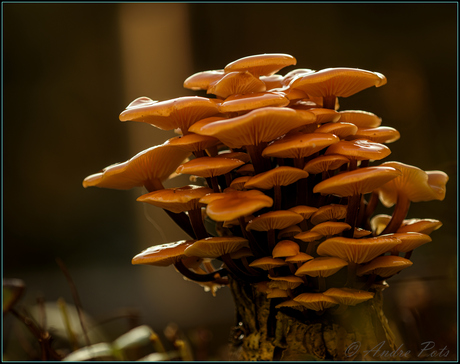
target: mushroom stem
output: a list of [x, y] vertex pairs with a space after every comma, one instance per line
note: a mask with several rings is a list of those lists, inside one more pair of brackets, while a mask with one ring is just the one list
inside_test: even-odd
[[192, 227], [194, 232], [197, 239], [204, 239], [208, 237], [209, 235], [207, 232], [203, 223], [201, 207], [197, 209], [189, 210], [188, 213], [191, 224]]
[[[308, 187], [307, 182], [307, 178], [301, 178], [303, 179], [299, 179], [296, 183], [297, 188], [297, 192], [296, 201], [297, 205], [308, 205], [307, 200], [307, 189]], [[294, 158], [294, 167], [302, 170], [305, 165], [304, 159], [303, 157], [301, 158]]]
[[325, 277], [318, 276], [318, 284], [319, 292], [323, 292], [326, 291], [326, 284]]
[[207, 282], [216, 280], [215, 275], [217, 274], [221, 276], [225, 276], [228, 274], [227, 270], [223, 268], [207, 274], [198, 274], [188, 269], [181, 260], [178, 260], [174, 265], [177, 270], [186, 277], [194, 281], [203, 282]]
[[230, 187], [230, 186], [232, 182], [232, 176], [230, 172], [224, 175], [226, 184], [226, 187]]
[[412, 250], [408, 252], [407, 252], [404, 257], [406, 259], [410, 259], [411, 256], [413, 252], [413, 250]]
[[206, 152], [203, 150], [197, 150], [199, 151], [194, 151], [193, 153], [196, 158], [204, 157], [207, 156]]
[[217, 156], [218, 154], [218, 150], [217, 146], [214, 146], [209, 148], [205, 151], [209, 154], [207, 155], [214, 157], [212, 156]]
[[253, 166], [254, 166], [255, 174], [259, 174], [269, 170], [271, 168], [270, 164], [270, 160], [263, 157], [262, 156], [262, 152], [265, 148], [267, 145], [266, 141], [257, 145], [249, 145], [245, 146], [248, 153], [251, 159]]
[[257, 241], [254, 237], [251, 232], [246, 230], [246, 224], [245, 220], [243, 216], [240, 216], [238, 219], [243, 236], [248, 240], [251, 251], [254, 255], [254, 256], [258, 258], [259, 257], [264, 256], [264, 251], [259, 245]]
[[365, 217], [365, 213], [367, 205], [367, 201], [365, 200], [364, 195], [361, 195], [360, 205], [358, 214], [357, 215], [356, 226], [359, 227], [363, 228], [364, 226]]
[[260, 280], [239, 268], [236, 264], [231, 258], [229, 254], [223, 254], [221, 257], [223, 261], [227, 267], [230, 273], [231, 273], [238, 278], [244, 281], [247, 281], [251, 283], [254, 283], [259, 281]]
[[268, 241], [268, 245], [270, 254], [272, 254], [272, 252], [276, 244], [276, 237], [275, 230], [273, 229], [269, 229], [267, 232]]
[[249, 264], [246, 257], [242, 257], [241, 260], [244, 266], [250, 274], [255, 275], [261, 275], [260, 272], [249, 266]]
[[410, 205], [410, 200], [403, 193], [399, 192], [398, 195], [397, 200], [393, 214], [391, 219], [388, 224], [385, 228], [380, 235], [382, 235], [396, 232], [401, 225], [403, 221], [407, 215]]
[[347, 281], [345, 286], [351, 288], [353, 288], [356, 278], [356, 275], [357, 263], [353, 262], [349, 262], [348, 265], [348, 272]]
[[349, 238], [353, 238], [354, 230], [355, 227], [360, 205], [361, 198], [361, 194], [354, 194], [356, 195], [349, 196], [348, 199], [347, 214], [345, 222], [351, 227], [350, 229], [343, 232], [343, 236]]
[[290, 270], [292, 274], [296, 274], [295, 273], [297, 269], [293, 263], [289, 262], [288, 261], [288, 265]]
[[357, 168], [357, 160], [352, 158], [353, 159], [350, 159], [348, 170], [351, 171], [356, 170]]
[[370, 195], [368, 203], [366, 207], [365, 213], [362, 221], [361, 224], [363, 224], [364, 228], [368, 228], [368, 220], [371, 215], [372, 215], [376, 208], [379, 200], [378, 193], [374, 191]]
[[335, 110], [336, 100], [336, 96], [334, 95], [330, 95], [328, 96], [324, 96], [323, 99], [323, 108], [325, 108]]
[[218, 182], [218, 180], [216, 176], [212, 176], [211, 178], [210, 176], [211, 184], [211, 185], [215, 193], [219, 193], [221, 192], [220, 189]]
[[377, 276], [376, 274], [370, 274], [365, 284], [361, 289], [367, 291], [371, 286], [374, 282]]
[[282, 201], [281, 186], [279, 185], [275, 185], [274, 188], [274, 210], [277, 211], [277, 210], [281, 210], [281, 199]]

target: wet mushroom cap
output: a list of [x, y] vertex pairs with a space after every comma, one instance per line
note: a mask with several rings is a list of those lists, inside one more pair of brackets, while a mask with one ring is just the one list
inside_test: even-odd
[[378, 143], [363, 139], [359, 139], [350, 141], [343, 140], [330, 146], [325, 152], [325, 155], [333, 154], [337, 154], [345, 156], [349, 159], [362, 160], [379, 160], [384, 158], [391, 154], [391, 150], [386, 146], [384, 144]]
[[326, 277], [330, 276], [334, 274], [344, 267], [348, 265], [346, 261], [342, 259], [334, 257], [319, 257], [308, 261], [303, 264], [295, 273], [296, 276], [302, 276], [307, 275], [313, 277]]
[[224, 69], [226, 73], [236, 71], [248, 71], [256, 77], [263, 76], [271, 76], [283, 68], [288, 66], [295, 65], [297, 61], [293, 56], [286, 54], [263, 54], [244, 57], [227, 64]]
[[195, 90], [207, 90], [210, 84], [219, 80], [225, 75], [224, 70], [211, 70], [209, 71], [205, 71], [196, 73], [188, 77], [184, 82], [183, 86], [188, 89]]
[[215, 195], [223, 195], [214, 197], [213, 200], [209, 202], [209, 197], [205, 196], [199, 201], [207, 204], [206, 212], [210, 218], [216, 221], [223, 221], [232, 220], [240, 217], [249, 215], [263, 208], [273, 206], [273, 201], [270, 197], [265, 195], [262, 192], [255, 190], [249, 191], [235, 191], [212, 194]]
[[120, 114], [119, 121], [132, 121], [145, 122], [153, 125], [162, 130], [171, 130], [180, 128], [184, 134], [192, 124], [200, 120], [215, 115], [219, 113], [216, 102], [207, 98], [196, 96], [187, 96], [159, 102], [151, 100], [151, 102], [144, 102], [140, 103], [135, 100]]
[[246, 230], [266, 231], [274, 229], [279, 230], [283, 229], [292, 225], [295, 225], [303, 220], [302, 216], [294, 212], [286, 210], [280, 210], [268, 212], [257, 217], [250, 221], [246, 226]]
[[315, 122], [315, 115], [307, 111], [296, 111], [292, 109], [284, 107], [264, 107], [240, 116], [210, 123], [201, 127], [193, 127], [189, 130], [199, 134], [213, 136], [219, 139], [230, 148], [240, 148], [246, 145], [257, 145], [263, 142], [269, 142], [295, 128], [307, 124]]
[[272, 252], [272, 256], [273, 258], [277, 258], [293, 256], [297, 255], [300, 251], [300, 247], [297, 243], [290, 240], [282, 240], [277, 243], [274, 248]]
[[332, 237], [319, 244], [317, 250], [317, 254], [321, 256], [331, 256], [340, 258], [346, 261], [360, 264], [368, 262], [373, 259], [382, 254], [388, 252], [401, 242], [400, 240], [390, 234], [377, 237], [356, 239], [341, 237]]
[[370, 274], [375, 274], [379, 276], [384, 278], [389, 277], [399, 272], [403, 269], [410, 267], [413, 263], [409, 260], [398, 256], [387, 255], [385, 256], [381, 256], [374, 259], [366, 265], [360, 266], [357, 269], [357, 275], [360, 276]]
[[359, 139], [363, 138], [377, 143], [391, 143], [397, 141], [400, 137], [400, 133], [395, 128], [384, 126], [373, 128], [362, 128], [358, 127], [356, 133], [347, 137], [347, 140]]
[[293, 301], [300, 303], [305, 307], [309, 309], [317, 311], [321, 311], [327, 308], [337, 305], [339, 303], [333, 298], [325, 295], [321, 293], [302, 293], [294, 298]]
[[397, 245], [392, 249], [392, 253], [402, 252], [405, 253], [411, 251], [420, 246], [424, 244], [433, 241], [429, 235], [415, 232], [408, 232], [404, 233], [395, 233], [392, 235], [401, 240], [401, 243]]
[[355, 170], [342, 173], [327, 179], [317, 184], [313, 189], [313, 193], [332, 194], [344, 197], [353, 196], [353, 195], [370, 193], [378, 187], [399, 176], [401, 172], [395, 168], [382, 166], [374, 166], [372, 167], [366, 167]]
[[305, 92], [309, 95], [319, 97], [332, 96], [347, 97], [372, 86], [379, 87], [387, 83], [385, 76], [377, 72], [373, 72], [354, 68], [329, 68], [316, 72], [307, 74], [294, 80], [290, 85], [293, 88], [298, 88]]
[[353, 306], [371, 299], [374, 297], [374, 293], [355, 289], [349, 288], [330, 288], [322, 294], [331, 297], [338, 301], [341, 305]]
[[221, 142], [218, 139], [213, 137], [196, 134], [191, 133], [183, 136], [175, 137], [169, 140], [169, 144], [175, 146], [180, 149], [183, 149], [184, 151], [193, 152], [204, 150], [209, 148], [215, 146]]
[[381, 126], [382, 119], [374, 114], [370, 112], [358, 110], [344, 110], [339, 112], [341, 116], [340, 120], [343, 122], [347, 122], [355, 124], [359, 128], [373, 128]]
[[222, 102], [219, 106], [219, 110], [221, 113], [236, 112], [240, 112], [265, 107], [284, 107], [288, 105], [290, 101], [285, 96], [278, 93], [268, 92], [262, 93], [253, 93], [241, 95], [242, 94], [234, 95], [230, 96]]
[[135, 256], [132, 260], [132, 264], [136, 265], [139, 264], [144, 264], [160, 266], [168, 266], [175, 263], [179, 260], [181, 260], [187, 257], [184, 252], [186, 248], [192, 245], [194, 241], [192, 240], [182, 240], [177, 242], [153, 246], [146, 249], [140, 253]]
[[339, 122], [334, 123], [330, 123], [324, 124], [317, 128], [314, 132], [317, 133], [331, 133], [335, 135], [341, 139], [351, 136], [355, 135], [358, 130], [357, 126], [351, 123]]
[[401, 226], [397, 231], [397, 233], [416, 232], [426, 234], [431, 234], [435, 230], [439, 229], [443, 225], [441, 221], [434, 219], [420, 219], [414, 218], [416, 219], [410, 219], [404, 220]]
[[248, 247], [248, 241], [242, 237], [232, 236], [227, 237], [211, 237], [200, 240], [198, 240], [184, 250], [185, 255], [190, 256], [194, 256], [206, 258], [216, 258], [221, 256], [225, 254], [229, 254], [237, 251], [244, 247]]
[[286, 166], [281, 166], [268, 171], [258, 174], [250, 179], [244, 186], [247, 189], [261, 189], [265, 190], [273, 188], [275, 186], [286, 186], [294, 183], [300, 179], [308, 177], [309, 173], [297, 168]]
[[197, 201], [207, 194], [214, 192], [211, 188], [190, 185], [179, 188], [164, 189], [151, 192], [143, 195], [137, 198], [137, 201], [149, 203], [150, 204], [176, 213], [201, 208], [199, 207], [205, 206]]
[[177, 173], [195, 175], [203, 177], [213, 177], [221, 175], [227, 173], [240, 166], [244, 164], [244, 162], [238, 159], [227, 158], [205, 157], [200, 157], [187, 162], [179, 166], [176, 170]]
[[232, 95], [241, 94], [247, 94], [257, 92], [262, 92], [266, 91], [266, 87], [264, 82], [260, 80], [249, 72], [232, 72], [226, 74], [220, 79], [210, 84], [207, 90], [207, 93], [216, 95], [218, 97], [225, 99]]

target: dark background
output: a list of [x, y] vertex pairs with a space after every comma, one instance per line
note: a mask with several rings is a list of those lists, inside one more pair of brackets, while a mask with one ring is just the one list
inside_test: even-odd
[[[228, 289], [219, 290], [215, 298], [193, 283], [184, 281], [171, 267], [165, 268], [131, 266], [130, 259], [148, 246], [186, 238], [159, 209], [146, 207], [134, 200], [144, 191], [116, 191], [94, 188], [84, 189], [81, 184], [85, 177], [115, 162], [122, 162], [147, 147], [161, 143], [175, 134], [143, 124], [118, 122], [118, 115], [135, 97], [146, 96], [158, 101], [197, 93], [182, 88], [183, 81], [191, 74], [205, 70], [220, 69], [233, 60], [249, 55], [263, 53], [288, 53], [297, 58], [296, 68], [354, 67], [383, 73], [389, 81], [384, 87], [369, 89], [340, 102], [342, 110], [359, 109], [370, 111], [382, 117], [384, 125], [398, 128], [402, 138], [389, 146], [393, 152], [385, 161], [395, 160], [427, 170], [443, 170], [450, 176], [445, 200], [413, 204], [408, 217], [433, 218], [443, 221], [443, 227], [432, 234], [433, 242], [417, 249], [413, 255], [414, 266], [392, 279], [385, 295], [386, 312], [399, 337], [415, 349], [426, 341], [433, 341], [439, 349], [447, 345], [451, 352], [456, 351], [457, 191], [457, 3], [383, 4], [366, 3], [352, 4], [269, 3], [263, 4], [128, 4], [37, 4], [3, 3], [3, 277], [24, 279], [27, 287], [22, 303], [34, 306], [37, 296], [54, 303], [60, 296], [72, 303], [70, 288], [54, 259], [61, 258], [73, 278], [84, 308], [95, 320], [114, 316], [125, 307], [138, 314], [137, 322], [150, 325], [160, 333], [169, 322], [176, 322], [185, 333], [200, 326], [212, 331], [213, 356], [223, 355], [216, 349], [225, 345], [229, 328], [234, 322], [233, 303]], [[120, 319], [112, 321], [105, 334], [113, 339], [126, 330], [127, 324]], [[179, 179], [167, 187], [186, 185], [188, 179]], [[4, 332], [12, 336], [12, 323], [7, 321]]]

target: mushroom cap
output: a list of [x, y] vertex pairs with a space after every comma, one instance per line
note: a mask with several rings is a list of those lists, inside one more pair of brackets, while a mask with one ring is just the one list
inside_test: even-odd
[[335, 135], [341, 139], [343, 139], [347, 137], [352, 136], [358, 131], [358, 127], [352, 123], [340, 122], [333, 123], [328, 123], [324, 124], [317, 128], [314, 132], [317, 133], [331, 133]]
[[437, 178], [431, 178], [428, 173], [416, 167], [399, 162], [384, 162], [382, 166], [395, 168], [401, 172], [401, 175], [386, 183], [381, 185], [378, 190], [380, 200], [384, 206], [389, 207], [393, 206], [397, 201], [399, 193], [403, 193], [409, 201], [415, 202], [437, 200], [443, 200], [445, 197], [445, 187], [448, 177], [444, 172], [438, 171], [432, 171]]
[[416, 232], [426, 234], [431, 234], [435, 230], [439, 229], [443, 225], [441, 221], [434, 219], [420, 219], [414, 218], [416, 219], [408, 219], [404, 220], [401, 226], [397, 231], [397, 233], [412, 232]]
[[330, 146], [325, 152], [325, 155], [333, 154], [337, 154], [345, 156], [350, 159], [361, 160], [379, 160], [384, 158], [391, 154], [391, 150], [385, 145], [380, 143], [376, 143], [365, 139], [359, 139], [351, 141], [343, 140]]
[[230, 96], [223, 102], [219, 105], [219, 111], [222, 113], [235, 112], [239, 112], [256, 109], [264, 107], [283, 107], [287, 106], [290, 102], [288, 98], [283, 95], [279, 93], [269, 92], [257, 92], [259, 93], [242, 94], [234, 95]]
[[195, 90], [207, 90], [210, 84], [219, 80], [225, 75], [224, 70], [210, 70], [196, 73], [188, 77], [184, 82], [183, 86], [188, 89]]
[[204, 150], [209, 148], [215, 146], [221, 142], [218, 139], [213, 137], [191, 133], [186, 135], [176, 137], [169, 139], [169, 144], [185, 151], [194, 152]]
[[228, 191], [227, 190], [223, 193], [210, 194], [218, 196], [211, 197], [211, 201], [206, 196], [199, 201], [208, 204], [206, 212], [210, 218], [216, 221], [223, 221], [232, 220], [240, 217], [249, 215], [263, 208], [273, 206], [273, 199], [257, 190], [245, 191], [234, 191], [236, 190]]
[[313, 193], [332, 194], [344, 197], [352, 196], [358, 194], [364, 194], [369, 193], [391, 180], [397, 178], [401, 173], [400, 171], [394, 168], [386, 166], [373, 166], [371, 167], [366, 167], [342, 173], [322, 181], [315, 186], [313, 190]]
[[353, 238], [358, 239], [372, 234], [372, 231], [363, 229], [361, 228], [355, 227], [354, 229]]
[[294, 238], [300, 240], [304, 242], [311, 242], [316, 241], [322, 238], [324, 235], [318, 232], [313, 232], [309, 230], [309, 231], [302, 232], [294, 236]]
[[279, 74], [274, 74], [270, 76], [259, 76], [260, 80], [264, 82], [266, 86], [267, 91], [283, 87], [284, 86], [282, 83], [285, 77]]
[[290, 289], [294, 289], [303, 284], [303, 280], [299, 277], [291, 275], [290, 276], [274, 277], [273, 277], [269, 275], [268, 278], [272, 281], [268, 283], [269, 288], [278, 288], [284, 290]]
[[262, 153], [262, 157], [296, 158], [302, 158], [307, 157], [331, 145], [340, 141], [338, 137], [333, 134], [321, 133], [309, 133], [311, 134], [295, 133], [297, 134], [288, 135], [275, 141], [265, 148]]
[[373, 298], [374, 297], [374, 293], [366, 291], [343, 287], [345, 288], [330, 288], [324, 292], [324, 296], [325, 295], [333, 298], [343, 305], [354, 306], [357, 304], [364, 302]]
[[214, 192], [211, 188], [190, 185], [184, 187], [159, 190], [145, 194], [137, 198], [137, 201], [143, 202], [177, 213], [201, 208], [204, 204], [199, 203], [198, 200], [207, 194]]
[[319, 257], [308, 261], [303, 264], [295, 273], [296, 276], [303, 276], [307, 275], [313, 277], [328, 277], [334, 274], [344, 267], [348, 265], [346, 261], [342, 259], [334, 257]]
[[252, 257], [254, 256], [250, 248], [248, 247], [243, 247], [234, 252], [230, 253], [230, 258], [233, 259], [239, 259], [243, 258]]
[[301, 252], [297, 254], [297, 255], [285, 258], [285, 262], [290, 263], [302, 263], [312, 259], [314, 259], [314, 257], [310, 255], [303, 252]]
[[297, 61], [293, 56], [286, 54], [279, 54], [276, 53], [272, 54], [261, 54], [244, 57], [227, 64], [224, 69], [226, 73], [236, 71], [242, 72], [243, 71], [248, 71], [256, 77], [263, 76], [271, 76], [283, 68], [291, 65], [295, 65]]
[[[313, 108], [307, 108], [308, 111], [316, 115], [317, 124], [323, 124], [328, 123], [327, 125], [332, 125], [339, 121], [341, 117], [341, 114], [334, 110], [329, 109], [325, 108], [315, 107]], [[333, 132], [326, 131], [322, 131], [320, 132], [327, 133], [331, 133]]]
[[333, 220], [340, 220], [345, 218], [347, 214], [347, 206], [338, 204], [331, 204], [322, 206], [311, 216], [310, 221], [313, 225], [317, 225], [326, 221]]
[[343, 97], [347, 97], [372, 86], [380, 87], [387, 83], [385, 76], [377, 72], [372, 72], [354, 68], [329, 68], [312, 73], [307, 74], [292, 81], [290, 85], [293, 88], [298, 88], [310, 95], [318, 97], [332, 96]]
[[296, 242], [289, 240], [282, 240], [277, 243], [274, 248], [272, 252], [272, 256], [273, 258], [277, 258], [293, 256], [297, 255], [300, 251], [300, 247], [299, 246]]
[[244, 164], [244, 162], [238, 159], [229, 158], [207, 157], [200, 157], [189, 161], [181, 165], [176, 169], [176, 173], [187, 174], [195, 175], [203, 177], [213, 177], [225, 174], [240, 166]]
[[221, 256], [225, 254], [229, 254], [235, 252], [244, 247], [248, 247], [248, 240], [241, 237], [233, 236], [228, 236], [224, 237], [211, 237], [195, 241], [192, 245], [188, 246], [184, 251], [185, 255], [190, 256], [195, 256], [205, 258], [216, 258]]
[[216, 101], [211, 100], [207, 98], [196, 96], [187, 96], [159, 102], [144, 98], [141, 103], [138, 99], [134, 100], [120, 115], [120, 121], [132, 121], [145, 122], [153, 125], [162, 130], [172, 130], [178, 128], [184, 133], [196, 122], [204, 118], [210, 117], [219, 113]]
[[397, 253], [401, 252], [406, 253], [413, 250], [418, 247], [424, 244], [432, 241], [431, 237], [427, 234], [420, 233], [416, 232], [407, 232], [403, 233], [395, 233], [392, 235], [401, 240], [401, 243], [397, 245], [392, 249], [391, 253]]
[[325, 295], [321, 293], [302, 293], [294, 298], [293, 301], [300, 303], [305, 307], [312, 310], [320, 311], [338, 304], [338, 301], [331, 297]]
[[273, 188], [275, 186], [286, 186], [296, 182], [300, 179], [308, 177], [308, 172], [301, 170], [297, 168], [286, 166], [281, 166], [262, 173], [258, 174], [250, 179], [244, 186], [247, 189], [261, 189], [265, 190]]
[[251, 164], [245, 164], [237, 170], [236, 169], [236, 173], [245, 176], [253, 176], [255, 173], [254, 166]]
[[207, 90], [207, 93], [216, 95], [218, 97], [225, 99], [232, 95], [241, 94], [245, 94], [257, 92], [262, 92], [266, 91], [266, 87], [264, 82], [260, 80], [249, 72], [231, 72], [225, 74], [222, 78], [210, 84]]
[[314, 207], [307, 206], [303, 205], [298, 205], [289, 209], [289, 211], [292, 211], [297, 213], [302, 216], [304, 220], [307, 219], [309, 219], [312, 215], [318, 211], [318, 208]]
[[275, 308], [281, 308], [285, 307], [292, 308], [297, 310], [304, 311], [305, 309], [305, 307], [300, 303], [293, 300], [287, 300], [275, 306]]
[[360, 139], [366, 139], [378, 143], [391, 143], [397, 141], [400, 137], [399, 131], [394, 128], [385, 126], [381, 126], [377, 127], [371, 128], [366, 128], [358, 127], [356, 133], [347, 137], [347, 140]]
[[244, 162], [244, 163], [248, 163], [250, 161], [250, 157], [247, 153], [241, 152], [223, 152], [225, 153], [221, 153], [215, 156], [215, 158], [227, 158], [238, 159]]
[[175, 263], [179, 260], [181, 260], [187, 257], [184, 252], [186, 248], [192, 245], [194, 241], [192, 240], [182, 240], [177, 242], [153, 246], [146, 249], [140, 253], [135, 256], [132, 260], [132, 264], [136, 265], [139, 264], [145, 264], [159, 266], [168, 266]]
[[376, 235], [380, 235], [380, 234], [385, 228], [388, 224], [391, 219], [391, 216], [386, 214], [378, 214], [373, 217], [370, 221], [371, 228], [375, 236]]
[[265, 270], [267, 270], [279, 267], [289, 265], [283, 260], [270, 257], [264, 257], [257, 259], [250, 263], [249, 265], [250, 267], [259, 268]]
[[267, 298], [282, 298], [289, 297], [289, 295], [286, 290], [285, 290], [278, 288], [269, 288], [267, 291]]
[[315, 122], [315, 115], [307, 111], [296, 111], [292, 109], [284, 107], [264, 107], [252, 111], [246, 114], [233, 118], [218, 121], [207, 124], [200, 127], [193, 127], [189, 130], [199, 134], [213, 136], [219, 139], [230, 148], [240, 148], [246, 145], [257, 145], [263, 142], [269, 142], [295, 128], [303, 125]]
[[298, 234], [302, 231], [300, 227], [297, 225], [293, 225], [279, 231], [279, 232], [277, 236], [278, 239], [288, 239], [293, 237]]
[[410, 267], [413, 263], [409, 260], [398, 256], [388, 255], [384, 256], [380, 256], [374, 259], [366, 265], [360, 266], [357, 269], [357, 275], [360, 276], [370, 274], [375, 274], [381, 277], [389, 277], [401, 271], [402, 269]]
[[376, 115], [370, 112], [359, 110], [344, 110], [339, 112], [341, 116], [340, 120], [343, 122], [347, 122], [355, 124], [358, 128], [373, 128], [381, 126], [382, 119]]
[[347, 157], [340, 155], [331, 154], [329, 155], [323, 155], [313, 159], [309, 161], [305, 164], [304, 170], [311, 174], [317, 174], [326, 171], [330, 170], [334, 170], [340, 167], [345, 163], [349, 163], [349, 159]]
[[279, 230], [283, 229], [289, 226], [297, 224], [303, 220], [302, 216], [294, 212], [287, 210], [280, 210], [268, 212], [257, 217], [250, 221], [246, 226], [246, 230], [266, 231], [274, 229]]
[[236, 190], [243, 190], [246, 182], [252, 178], [251, 176], [241, 176], [243, 177], [238, 177], [231, 181], [230, 187]]
[[174, 146], [171, 146], [168, 141], [161, 145], [152, 147], [140, 152], [129, 160], [122, 163], [112, 165], [107, 167], [100, 172], [86, 177], [83, 182], [83, 187], [95, 186], [105, 188], [127, 190], [136, 187], [141, 187], [155, 180], [164, 181], [171, 175], [180, 163], [191, 154], [190, 152], [184, 151]]
[[320, 223], [315, 226], [309, 231], [314, 232], [321, 234], [323, 236], [329, 236], [336, 235], [341, 233], [345, 230], [349, 230], [351, 227], [350, 225], [344, 222], [326, 221], [321, 223]]
[[359, 264], [368, 262], [373, 259], [382, 254], [390, 251], [395, 246], [402, 242], [397, 238], [390, 234], [370, 238], [354, 239], [342, 237], [333, 237], [322, 242], [317, 249], [317, 254], [321, 256], [329, 256], [338, 257], [349, 262], [353, 262]]
[[286, 73], [283, 79], [283, 85], [289, 85], [294, 79], [305, 76], [305, 75], [316, 72], [315, 70], [303, 68], [298, 68], [300, 69], [295, 69], [290, 71]]

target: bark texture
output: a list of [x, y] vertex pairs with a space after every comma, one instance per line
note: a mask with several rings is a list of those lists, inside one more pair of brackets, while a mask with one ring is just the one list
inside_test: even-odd
[[[230, 286], [235, 301], [237, 313], [237, 325], [232, 329], [231, 343], [231, 360], [250, 361], [266, 360], [297, 361], [330, 360], [376, 360], [383, 359], [372, 349], [378, 347], [380, 351], [390, 352], [396, 349], [394, 339], [382, 309], [382, 291], [377, 291], [373, 300], [368, 301], [355, 306], [331, 308], [321, 313], [309, 310], [303, 312], [289, 308], [274, 308], [282, 299], [267, 299], [265, 294], [258, 291], [252, 286], [241, 281], [230, 278]], [[384, 360], [392, 360], [385, 356]]]

